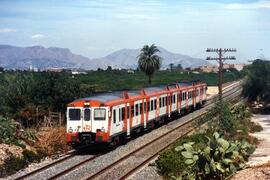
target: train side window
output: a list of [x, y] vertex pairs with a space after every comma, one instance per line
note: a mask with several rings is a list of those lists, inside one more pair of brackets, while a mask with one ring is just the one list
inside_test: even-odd
[[150, 99], [147, 103], [147, 108], [148, 112], [151, 111], [150, 108]]
[[153, 111], [153, 100], [151, 100], [151, 111]]
[[133, 118], [134, 116], [134, 106], [132, 104], [131, 109], [131, 114]]
[[162, 104], [161, 99], [160, 97], [159, 99], [159, 106], [160, 108]]
[[157, 107], [157, 100], [155, 98], [154, 103], [154, 111]]
[[130, 116], [129, 117], [130, 114], [130, 108], [131, 107], [127, 106], [127, 120]]
[[176, 95], [173, 95], [173, 102], [175, 105], [176, 99]]
[[143, 112], [143, 106], [141, 102], [140, 104], [140, 114], [144, 113]]
[[116, 110], [114, 108], [113, 113], [113, 123], [116, 123]]
[[144, 103], [144, 113], [146, 113], [146, 105], [147, 105], [145, 101]]
[[168, 96], [166, 96], [165, 99], [165, 106], [169, 105], [168, 104]]
[[122, 121], [122, 110], [123, 109], [119, 108], [119, 122]]
[[122, 122], [125, 118], [125, 108], [123, 106], [122, 111]]
[[182, 93], [182, 100], [183, 102], [185, 98], [184, 97], [184, 93]]
[[165, 97], [163, 97], [163, 108], [165, 105]]
[[137, 116], [139, 112], [139, 104], [136, 104], [135, 107], [135, 115]]

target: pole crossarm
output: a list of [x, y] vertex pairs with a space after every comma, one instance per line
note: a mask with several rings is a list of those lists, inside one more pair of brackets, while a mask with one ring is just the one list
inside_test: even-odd
[[210, 56], [205, 59], [207, 60], [217, 60], [217, 61], [221, 59], [222, 61], [229, 60], [236, 60], [235, 56], [229, 56], [218, 58], [220, 57], [210, 57]]
[[221, 52], [219, 51], [224, 52], [236, 52], [236, 49], [232, 48], [222, 48], [224, 49], [220, 48], [207, 48], [206, 52]]
[[211, 57], [209, 56], [205, 59], [208, 60], [214, 60], [218, 61], [219, 65], [218, 78], [219, 97], [220, 104], [222, 101], [222, 73], [223, 65], [224, 61], [229, 60], [236, 60], [235, 56], [224, 56], [225, 53], [230, 52], [236, 52], [236, 49], [232, 48], [208, 48], [207, 47], [206, 52], [216, 52], [218, 55], [218, 57]]

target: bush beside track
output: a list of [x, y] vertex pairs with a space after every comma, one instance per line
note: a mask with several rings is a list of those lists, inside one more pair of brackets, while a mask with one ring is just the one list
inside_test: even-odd
[[[67, 72], [60, 73], [11, 71], [9, 72], [4, 72], [0, 74], [0, 115], [1, 121], [0, 128], [5, 128], [5, 133], [1, 133], [0, 143], [19, 146], [22, 149], [21, 156], [16, 156], [9, 154], [5, 160], [5, 164], [16, 164], [16, 169], [9, 166], [2, 166], [2, 175], [10, 174], [26, 166], [30, 163], [39, 161], [44, 157], [66, 152], [69, 148], [65, 143], [61, 143], [61, 149], [57, 142], [64, 142], [64, 130], [52, 129], [48, 132], [40, 133], [38, 129], [35, 129], [39, 119], [48, 114], [49, 111], [65, 112], [66, 104], [76, 98], [88, 96], [96, 92], [120, 89], [132, 89], [141, 88], [147, 86], [147, 79], [143, 73], [137, 71], [133, 74], [130, 74], [125, 71], [114, 70], [112, 71], [92, 71], [85, 75], [76, 75], [74, 76]], [[192, 74], [191, 72], [173, 71], [163, 71], [156, 73], [153, 79], [153, 85], [164, 84], [176, 81], [187, 80], [187, 81], [196, 80], [204, 81], [211, 85], [216, 85], [217, 79], [215, 73], [210, 73]], [[225, 82], [233, 81], [240, 78], [241, 74], [237, 72], [227, 72], [225, 75]], [[50, 143], [41, 143], [46, 141], [50, 137]], [[35, 115], [38, 108], [38, 116]], [[58, 138], [60, 136], [63, 138]]]
[[[173, 178], [186, 179], [192, 178], [203, 179], [207, 178], [214, 179], [223, 179], [229, 176], [239, 169], [244, 168], [244, 163], [249, 155], [254, 151], [257, 140], [249, 135], [249, 132], [253, 132], [260, 129], [257, 124], [254, 124], [250, 119], [251, 114], [249, 108], [244, 105], [242, 105], [230, 108], [230, 104], [224, 103], [222, 107], [218, 104], [207, 113], [204, 117], [204, 122], [208, 121], [206, 129], [201, 129], [197, 131], [198, 133], [180, 139], [169, 148], [162, 153], [156, 162], [158, 168], [165, 177]], [[223, 121], [219, 121], [216, 117], [219, 108], [223, 108]]]

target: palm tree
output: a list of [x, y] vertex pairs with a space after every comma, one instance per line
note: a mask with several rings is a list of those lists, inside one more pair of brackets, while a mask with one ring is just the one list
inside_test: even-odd
[[138, 57], [138, 65], [140, 70], [144, 72], [148, 77], [148, 81], [150, 85], [151, 83], [151, 79], [155, 71], [159, 69], [161, 65], [161, 57], [160, 57], [155, 53], [160, 52], [158, 48], [153, 44], [150, 46], [146, 45], [145, 44], [141, 50], [141, 52]]

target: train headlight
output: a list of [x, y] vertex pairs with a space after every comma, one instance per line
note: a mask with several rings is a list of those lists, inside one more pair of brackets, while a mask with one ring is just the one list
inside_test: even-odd
[[90, 102], [89, 101], [85, 101], [87, 102], [84, 102], [84, 106], [90, 106]]
[[104, 134], [105, 130], [102, 126], [101, 132], [103, 132]]
[[72, 127], [69, 127], [68, 132], [68, 133], [72, 133], [73, 131]]

